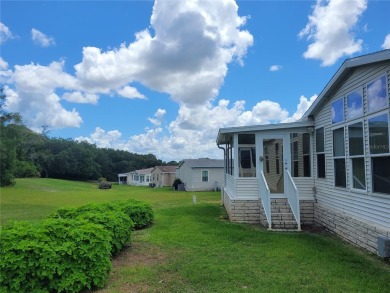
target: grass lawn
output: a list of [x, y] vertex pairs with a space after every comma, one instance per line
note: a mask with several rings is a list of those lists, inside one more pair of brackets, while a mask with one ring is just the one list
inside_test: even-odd
[[[114, 186], [109, 190], [98, 190], [96, 185], [90, 183], [45, 179], [19, 179], [16, 186], [11, 188], [1, 188], [1, 221], [2, 225], [9, 221], [17, 220], [40, 221], [58, 207], [77, 206], [92, 202], [98, 202], [132, 198], [146, 201], [152, 205], [156, 214], [155, 224], [150, 228], [132, 233], [132, 244], [113, 260], [113, 268], [110, 280], [105, 289], [98, 292], [390, 292], [390, 265], [376, 257], [351, 246], [328, 234], [270, 232], [258, 226], [232, 223], [227, 221], [225, 211], [220, 204], [220, 192], [202, 192], [196, 193], [174, 192], [170, 189], [152, 189], [145, 187]], [[192, 198], [195, 193], [198, 202], [193, 205]]]

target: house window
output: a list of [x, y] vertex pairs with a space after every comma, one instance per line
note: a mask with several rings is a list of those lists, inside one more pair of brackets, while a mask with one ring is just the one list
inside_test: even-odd
[[202, 171], [202, 182], [208, 182], [208, 171]]
[[324, 127], [316, 129], [316, 145], [317, 165], [317, 177], [320, 178], [325, 178], [325, 161], [324, 142]]
[[340, 98], [332, 103], [332, 123], [338, 123], [344, 121], [344, 103], [343, 98]]
[[366, 190], [365, 169], [364, 146], [363, 132], [364, 134], [363, 127], [363, 122], [359, 122], [348, 126], [349, 148], [349, 154], [350, 162], [352, 169], [352, 188], [359, 189]]
[[346, 179], [345, 156], [344, 133], [344, 127], [333, 130], [333, 148], [334, 166], [334, 170], [335, 186], [338, 187], [346, 187]]
[[382, 109], [383, 108], [388, 105], [387, 91], [386, 88], [387, 88], [386, 83], [386, 78], [387, 77], [383, 76], [382, 77], [376, 80], [375, 80], [367, 85], [367, 95], [368, 111], [371, 112]]
[[310, 135], [309, 133], [305, 133], [303, 134], [302, 135], [302, 141], [303, 145], [302, 149], [303, 161], [303, 176], [306, 177], [310, 177], [311, 175], [310, 153]]
[[276, 143], [275, 146], [275, 158], [276, 170], [276, 174], [280, 174], [280, 167], [279, 163], [280, 165], [279, 152], [279, 143]]
[[372, 186], [373, 192], [376, 192], [390, 194], [390, 172], [389, 135], [389, 121], [388, 114], [384, 114], [370, 119], [368, 119], [369, 135], [369, 144], [371, 159]]
[[347, 104], [347, 119], [353, 119], [357, 117], [359, 117], [363, 115], [363, 100], [361, 91], [355, 91], [346, 96]]

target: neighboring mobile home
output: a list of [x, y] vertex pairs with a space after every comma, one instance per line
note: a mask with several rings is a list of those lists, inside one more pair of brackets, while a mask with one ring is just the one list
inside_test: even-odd
[[232, 221], [255, 223], [261, 223], [270, 229], [301, 229], [301, 225], [316, 225], [324, 227], [352, 243], [377, 254], [383, 246], [383, 241], [390, 241], [390, 153], [389, 148], [390, 126], [389, 96], [390, 88], [390, 49], [346, 60], [332, 78], [299, 122], [224, 128], [220, 129], [217, 138], [217, 145], [224, 150], [225, 174], [222, 192], [223, 203]]
[[176, 167], [178, 166], [157, 166], [152, 169], [151, 174], [151, 183], [156, 187], [163, 187], [172, 186], [175, 179], [176, 173]]
[[185, 185], [185, 191], [197, 191], [216, 190], [220, 188], [223, 183], [224, 177], [224, 160], [219, 160], [204, 158], [199, 159], [186, 159], [182, 161], [176, 169], [176, 177], [180, 179]]
[[146, 169], [136, 170], [132, 172], [129, 172], [127, 183], [128, 185], [143, 186], [149, 186], [149, 184], [151, 180], [151, 172], [153, 168], [148, 168]]

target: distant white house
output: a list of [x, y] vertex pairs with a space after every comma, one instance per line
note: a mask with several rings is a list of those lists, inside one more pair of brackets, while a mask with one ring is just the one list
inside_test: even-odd
[[390, 247], [390, 151], [389, 147], [390, 129], [390, 49], [350, 59], [344, 62], [302, 118], [298, 122], [225, 128], [220, 129], [217, 138], [218, 147], [224, 149], [225, 172], [222, 193], [223, 203], [232, 221], [260, 223], [272, 230], [300, 229], [302, 225], [317, 225], [323, 227], [356, 245], [383, 256], [382, 247]]
[[199, 159], [186, 159], [181, 162], [176, 169], [176, 178], [179, 178], [185, 185], [185, 191], [199, 191], [216, 190], [217, 188], [221, 188], [224, 178], [224, 161], [214, 159], [203, 158]]
[[138, 186], [148, 186], [151, 180], [151, 172], [153, 168], [150, 168], [146, 169], [136, 170], [131, 172], [118, 174], [118, 180], [119, 184], [133, 185]]
[[172, 186], [176, 176], [176, 166], [157, 166], [152, 169], [151, 174], [151, 183], [156, 187], [163, 187]]

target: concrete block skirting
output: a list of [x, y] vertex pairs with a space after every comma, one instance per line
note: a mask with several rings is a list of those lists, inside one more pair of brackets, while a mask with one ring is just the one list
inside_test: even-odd
[[335, 211], [327, 208], [318, 204], [316, 204], [314, 208], [314, 214], [315, 224], [323, 227], [327, 230], [337, 235], [356, 246], [363, 248], [373, 253], [377, 254], [378, 250], [378, 244], [377, 237], [380, 236], [390, 237], [390, 231], [376, 226], [352, 217], [347, 214]]
[[[268, 224], [262, 204], [260, 199], [250, 200], [232, 199], [228, 196], [226, 192], [222, 191], [223, 200], [225, 208], [231, 221], [236, 222], [247, 223], [260, 224], [265, 227], [268, 227]], [[314, 201], [310, 200], [300, 200], [301, 225], [314, 225]]]

